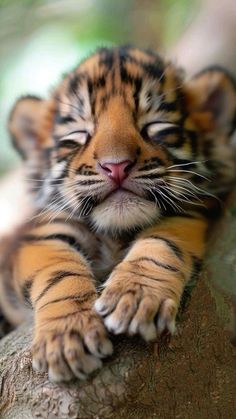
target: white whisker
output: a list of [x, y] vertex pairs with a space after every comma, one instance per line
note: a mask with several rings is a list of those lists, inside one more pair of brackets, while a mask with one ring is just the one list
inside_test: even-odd
[[188, 173], [193, 174], [202, 178], [206, 180], [207, 181], [211, 182], [211, 180], [203, 175], [200, 174], [196, 172], [188, 170], [174, 169], [175, 170], [171, 169], [167, 171], [170, 172], [177, 172]]
[[181, 191], [184, 191], [186, 194], [191, 196], [196, 199], [200, 202], [200, 201], [202, 202], [200, 198], [192, 191], [190, 189], [177, 184], [177, 185], [170, 184], [165, 186], [170, 190], [174, 189], [178, 191], [175, 191], [179, 194], [181, 194]]
[[185, 166], [195, 164], [200, 164], [205, 163], [210, 160], [204, 160], [202, 161], [193, 161], [186, 163], [172, 165], [168, 167], [167, 166], [167, 170], [172, 168]]

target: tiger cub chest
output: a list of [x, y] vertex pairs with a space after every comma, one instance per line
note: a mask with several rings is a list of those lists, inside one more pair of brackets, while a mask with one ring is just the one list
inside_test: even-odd
[[96, 256], [94, 259], [92, 264], [93, 272], [97, 280], [102, 282], [106, 280], [108, 276], [114, 268], [124, 257], [128, 247], [129, 243], [120, 242], [120, 241], [103, 236], [99, 236], [97, 239], [98, 246], [97, 249]]

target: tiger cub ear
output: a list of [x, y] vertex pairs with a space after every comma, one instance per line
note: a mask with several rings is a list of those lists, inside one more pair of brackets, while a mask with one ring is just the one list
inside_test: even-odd
[[12, 140], [14, 146], [24, 159], [29, 159], [34, 151], [41, 151], [44, 149], [52, 146], [51, 132], [54, 115], [53, 103], [50, 101], [43, 100], [35, 96], [27, 95], [17, 100], [10, 114], [8, 125], [8, 127]]
[[234, 130], [236, 121], [236, 84], [232, 77], [224, 69], [217, 67], [211, 67], [199, 73], [191, 80], [186, 83], [186, 99], [188, 111], [199, 127], [207, 133], [213, 132], [220, 134], [229, 135]]

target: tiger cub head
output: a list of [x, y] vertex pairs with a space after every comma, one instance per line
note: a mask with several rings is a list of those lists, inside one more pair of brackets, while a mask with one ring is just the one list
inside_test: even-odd
[[40, 192], [49, 208], [66, 212], [71, 216], [83, 219], [99, 230], [119, 233], [151, 224], [170, 211], [182, 212], [183, 206], [196, 204], [202, 196], [227, 189], [234, 179], [234, 160], [230, 142], [235, 126], [236, 96], [234, 83], [231, 77], [221, 69], [216, 67], [205, 70], [189, 81], [185, 80], [182, 72], [171, 63], [163, 60], [156, 53], [131, 47], [100, 49], [66, 76], [47, 101], [29, 95], [18, 100], [10, 115], [9, 128], [15, 145], [29, 165], [41, 158], [41, 173], [42, 185]]

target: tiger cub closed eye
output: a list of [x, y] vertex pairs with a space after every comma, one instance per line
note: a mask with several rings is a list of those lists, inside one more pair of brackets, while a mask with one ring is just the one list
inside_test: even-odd
[[[99, 50], [66, 76], [48, 100], [30, 96], [22, 97], [16, 103], [9, 118], [9, 129], [15, 146], [24, 158], [24, 166], [31, 183], [30, 193], [36, 209], [35, 216], [15, 237], [14, 249], [2, 268], [2, 305], [12, 323], [17, 324], [27, 316], [26, 306], [33, 308], [35, 321], [32, 347], [33, 367], [40, 371], [47, 371], [52, 381], [69, 380], [74, 377], [82, 379], [102, 365], [101, 359], [110, 355], [113, 349], [105, 329], [115, 334], [141, 335], [147, 341], [152, 340], [165, 330], [174, 333], [176, 315], [184, 288], [203, 259], [209, 219], [215, 210], [216, 197], [230, 190], [235, 179], [235, 156], [233, 152], [232, 141], [235, 125], [236, 97], [234, 80], [223, 70], [216, 67], [207, 69], [188, 82], [174, 65], [161, 59], [156, 53], [128, 47]], [[97, 297], [96, 284], [104, 290]], [[19, 305], [12, 303], [14, 295]]]

